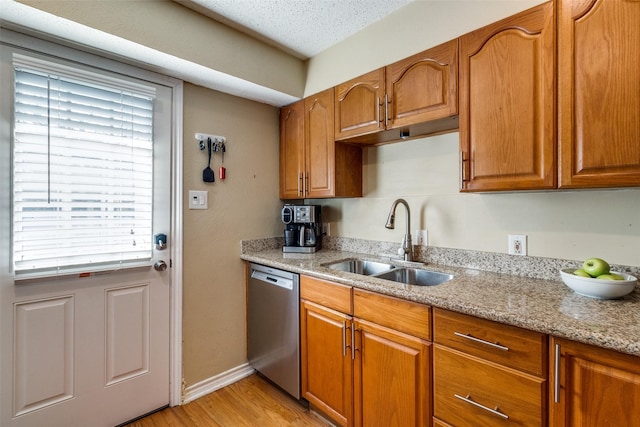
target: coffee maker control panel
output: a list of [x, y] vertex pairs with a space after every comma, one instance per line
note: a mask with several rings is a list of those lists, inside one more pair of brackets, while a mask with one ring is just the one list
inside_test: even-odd
[[316, 223], [316, 213], [317, 207], [312, 205], [297, 206], [291, 205], [285, 205], [282, 211], [282, 222], [286, 224], [297, 223]]
[[315, 222], [315, 214], [314, 216], [315, 210], [310, 206], [299, 206], [295, 211], [295, 222], [300, 223], [310, 223]]

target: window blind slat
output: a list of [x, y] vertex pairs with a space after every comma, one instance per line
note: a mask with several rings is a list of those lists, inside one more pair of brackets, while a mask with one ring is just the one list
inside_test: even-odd
[[92, 264], [119, 263], [150, 258], [152, 249], [153, 166], [153, 97], [145, 93], [136, 93], [108, 83], [97, 85], [95, 79], [86, 82], [37, 69], [30, 70], [22, 66], [15, 68], [13, 204], [13, 252], [15, 273], [57, 269], [74, 269]]

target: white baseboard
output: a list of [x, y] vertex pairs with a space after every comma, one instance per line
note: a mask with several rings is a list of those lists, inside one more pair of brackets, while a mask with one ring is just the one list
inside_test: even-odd
[[256, 371], [247, 363], [244, 364], [204, 380], [185, 388], [182, 397], [182, 403], [185, 404], [221, 388], [236, 382], [253, 374]]

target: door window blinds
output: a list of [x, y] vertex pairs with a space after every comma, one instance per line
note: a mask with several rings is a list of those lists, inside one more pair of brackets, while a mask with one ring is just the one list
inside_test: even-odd
[[153, 164], [153, 95], [131, 83], [68, 69], [56, 64], [49, 67], [26, 65], [14, 61], [15, 79], [13, 169], [13, 263], [16, 276], [22, 274], [33, 275], [115, 268], [150, 260], [152, 253]]

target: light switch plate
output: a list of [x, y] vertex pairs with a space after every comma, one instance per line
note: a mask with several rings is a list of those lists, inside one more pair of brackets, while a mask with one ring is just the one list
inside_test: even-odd
[[197, 191], [189, 190], [189, 209], [208, 209], [208, 191]]

